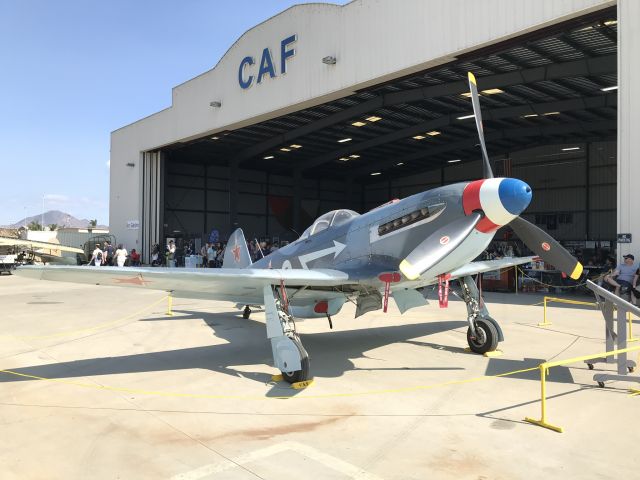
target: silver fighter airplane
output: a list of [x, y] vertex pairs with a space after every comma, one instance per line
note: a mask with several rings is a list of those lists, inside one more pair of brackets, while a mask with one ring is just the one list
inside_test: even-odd
[[519, 216], [531, 202], [531, 187], [518, 179], [493, 177], [485, 145], [476, 80], [469, 72], [469, 83], [482, 154], [484, 179], [445, 186], [393, 201], [364, 214], [348, 210], [337, 210], [322, 215], [294, 242], [252, 264], [243, 232], [239, 228], [229, 237], [222, 269], [179, 269], [51, 266], [18, 268], [16, 274], [48, 280], [95, 284], [128, 286], [169, 291], [176, 297], [215, 299], [234, 302], [244, 308], [244, 317], [248, 319], [253, 305], [265, 305], [266, 332], [271, 344], [275, 366], [291, 384], [309, 379], [309, 357], [297, 333], [294, 318], [328, 317], [331, 327], [331, 316], [336, 315], [347, 301], [356, 303], [356, 316], [382, 308], [386, 311], [389, 297], [393, 298], [401, 312], [426, 304], [427, 287], [437, 285], [440, 305], [446, 306], [450, 280], [457, 280], [468, 311], [468, 344], [472, 351], [482, 353], [494, 350], [504, 338], [499, 325], [489, 314], [472, 275], [532, 261], [532, 257], [473, 262], [488, 246], [498, 228], [508, 224], [532, 251], [576, 280], [581, 276], [582, 266], [557, 242], [546, 233]]

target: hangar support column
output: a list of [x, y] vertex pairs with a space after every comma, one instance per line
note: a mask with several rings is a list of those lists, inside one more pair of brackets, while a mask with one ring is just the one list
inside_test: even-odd
[[637, 60], [637, 55], [640, 50], [640, 2], [636, 0], [618, 0], [618, 129], [617, 162], [618, 160], [617, 233], [632, 233], [632, 244], [618, 244], [618, 258], [627, 253], [640, 254], [640, 216], [637, 211], [636, 200], [637, 185], [640, 178], [640, 112], [640, 64]]
[[300, 211], [301, 213], [302, 191], [302, 173], [300, 169], [295, 169], [293, 176], [294, 187], [293, 206], [293, 217], [292, 221], [293, 225], [293, 228], [296, 232], [301, 233], [301, 218]]
[[228, 235], [230, 236], [238, 226], [238, 165], [236, 162], [232, 162], [229, 168], [229, 230]]

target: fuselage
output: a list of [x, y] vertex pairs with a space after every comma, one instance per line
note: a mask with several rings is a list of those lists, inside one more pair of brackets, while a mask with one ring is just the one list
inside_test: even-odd
[[448, 185], [416, 194], [401, 200], [395, 200], [361, 215], [351, 212], [351, 217], [341, 223], [337, 218], [345, 219], [350, 211], [339, 210], [323, 215], [297, 240], [253, 264], [251, 268], [291, 268], [336, 269], [347, 272], [366, 283], [369, 274], [372, 286], [381, 287], [376, 273], [382, 269], [397, 271], [401, 261], [426, 238], [440, 228], [475, 211], [482, 211], [483, 217], [474, 231], [454, 252], [432, 268], [422, 274], [419, 280], [412, 282], [412, 287], [433, 283], [439, 274], [446, 273], [471, 261], [485, 250], [497, 229], [519, 215], [528, 205], [531, 199], [531, 188], [520, 180], [496, 178]]

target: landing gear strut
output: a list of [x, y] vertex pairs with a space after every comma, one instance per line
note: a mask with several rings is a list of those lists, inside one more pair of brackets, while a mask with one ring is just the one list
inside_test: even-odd
[[265, 286], [263, 291], [265, 304], [267, 335], [271, 343], [275, 367], [281, 371], [284, 379], [290, 383], [302, 382], [309, 379], [309, 356], [304, 348], [298, 335], [293, 317], [287, 310], [277, 290], [272, 286]]
[[474, 280], [470, 275], [459, 279], [459, 281], [462, 291], [462, 296], [467, 306], [469, 327], [467, 333], [467, 339], [469, 347], [473, 352], [481, 354], [496, 350], [499, 341], [503, 341], [504, 339], [501, 329], [495, 320], [491, 318], [485, 305], [482, 303], [479, 291]]
[[249, 319], [250, 315], [252, 312], [249, 306], [248, 305], [244, 307], [243, 314], [243, 319]]

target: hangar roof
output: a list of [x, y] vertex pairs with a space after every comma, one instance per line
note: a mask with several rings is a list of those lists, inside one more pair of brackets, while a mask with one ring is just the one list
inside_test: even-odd
[[448, 64], [361, 90], [343, 98], [239, 129], [164, 148], [170, 159], [180, 162], [232, 165], [281, 173], [299, 169], [304, 175], [323, 178], [350, 177], [359, 182], [373, 181], [372, 172], [384, 172], [387, 177], [399, 177], [444, 166], [449, 160], [476, 161], [480, 156], [466, 77], [466, 71], [471, 71], [477, 76], [489, 154], [493, 157], [513, 151], [543, 144], [611, 139], [616, 135], [617, 92], [608, 88], [617, 86], [617, 21], [614, 7], [467, 54]]

